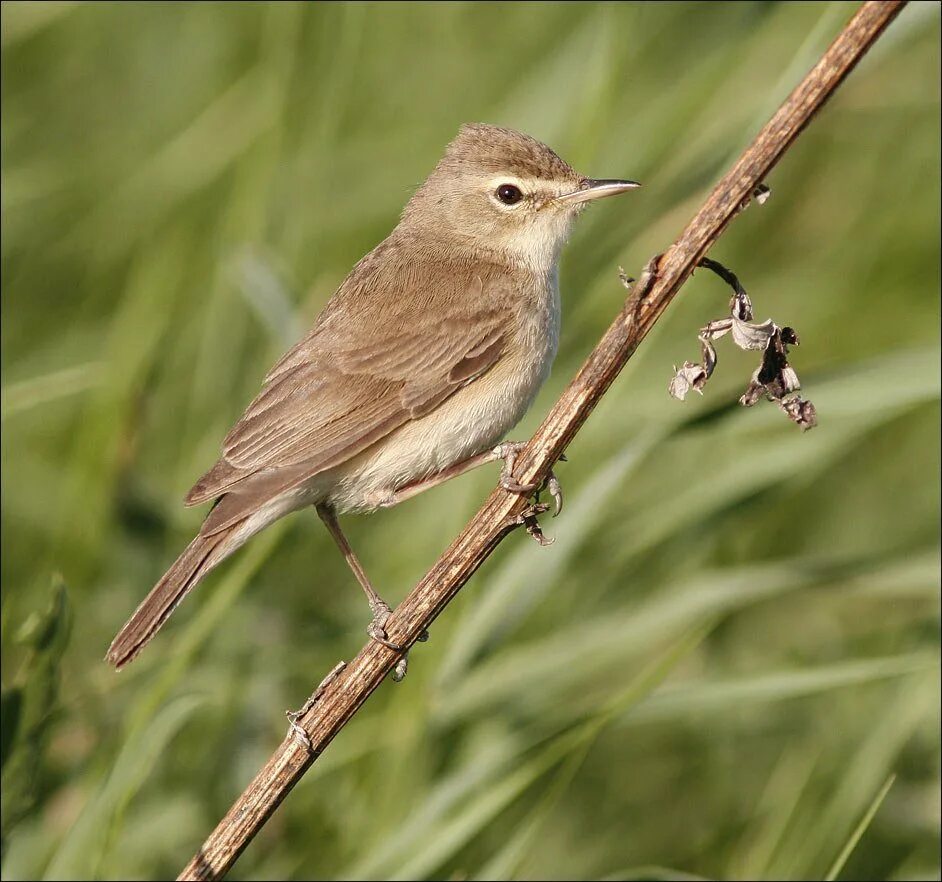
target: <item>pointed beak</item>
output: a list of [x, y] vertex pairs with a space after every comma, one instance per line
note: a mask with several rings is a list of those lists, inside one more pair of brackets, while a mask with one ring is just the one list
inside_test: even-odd
[[572, 205], [626, 192], [641, 186], [638, 182], [630, 180], [606, 179], [584, 179], [579, 188], [571, 192], [557, 196], [555, 202], [563, 202]]

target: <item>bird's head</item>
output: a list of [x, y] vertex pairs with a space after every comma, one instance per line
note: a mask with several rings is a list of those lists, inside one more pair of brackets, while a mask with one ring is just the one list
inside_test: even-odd
[[546, 268], [552, 267], [577, 215], [593, 200], [635, 189], [640, 185], [632, 180], [592, 179], [578, 173], [546, 145], [522, 133], [489, 125], [465, 124], [447, 148], [444, 156], [404, 209], [402, 223], [415, 226], [449, 244], [474, 251], [497, 252], [511, 260]]

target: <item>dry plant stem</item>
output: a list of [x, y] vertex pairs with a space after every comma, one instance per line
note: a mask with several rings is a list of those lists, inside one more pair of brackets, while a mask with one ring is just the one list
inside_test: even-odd
[[[654, 263], [655, 272], [644, 274], [634, 286], [623, 309], [518, 458], [514, 475], [519, 482], [541, 484], [582, 424], [695, 267], [824, 102], [829, 97], [905, 4], [888, 0], [872, 0], [863, 4], [827, 51], [716, 187], [674, 244]], [[308, 736], [307, 744], [290, 732], [180, 875], [180, 879], [220, 879], [296, 783], [399, 660], [399, 653], [370, 640], [355, 658], [331, 680], [297, 722]], [[498, 487], [417, 586], [408, 595], [385, 624], [390, 641], [404, 648], [412, 645], [513, 527], [529, 504], [527, 499]]]

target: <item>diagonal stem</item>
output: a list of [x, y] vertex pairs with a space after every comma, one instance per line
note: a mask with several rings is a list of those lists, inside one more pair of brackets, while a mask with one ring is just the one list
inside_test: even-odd
[[[865, 1], [812, 70], [804, 78], [716, 187], [676, 241], [637, 283], [617, 317], [519, 457], [515, 476], [522, 482], [541, 484], [597, 403], [707, 251], [819, 109], [903, 7], [906, 0], [873, 0]], [[221, 879], [299, 779], [386, 676], [395, 659], [372, 640], [329, 685], [298, 722], [310, 738], [307, 745], [289, 734], [181, 873], [179, 879]], [[419, 637], [508, 533], [528, 501], [498, 487], [462, 532], [399, 606], [386, 625], [391, 640], [407, 648]]]

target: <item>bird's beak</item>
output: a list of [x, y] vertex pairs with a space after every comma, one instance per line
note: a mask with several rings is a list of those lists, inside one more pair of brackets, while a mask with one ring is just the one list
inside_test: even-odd
[[606, 179], [584, 179], [579, 188], [575, 190], [556, 197], [555, 201], [562, 202], [572, 205], [622, 193], [640, 187], [640, 183], [630, 180]]

